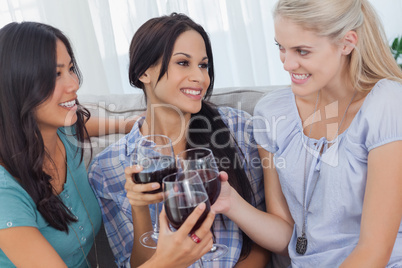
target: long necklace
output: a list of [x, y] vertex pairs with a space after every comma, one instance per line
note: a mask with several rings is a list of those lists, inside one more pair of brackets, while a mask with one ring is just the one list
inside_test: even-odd
[[[67, 162], [67, 160], [68, 159], [64, 158], [68, 171], [69, 172], [80, 198], [85, 210], [89, 220], [91, 224], [92, 231], [94, 242], [95, 252], [96, 264], [96, 268], [99, 268], [99, 264], [97, 252], [97, 247], [96, 243], [94, 227], [93, 223], [89, 214], [89, 212], [81, 195], [79, 190], [72, 173]], [[77, 233], [73, 227], [71, 225], [71, 228], [74, 232], [78, 241], [82, 252], [88, 267], [91, 267], [89, 263], [86, 255], [84, 250]], [[63, 154], [61, 148], [60, 149], [59, 144], [57, 144], [58, 148], [60, 151], [63, 156]]]
[[[306, 149], [305, 160], [304, 171], [303, 194], [303, 211], [302, 216], [303, 220], [302, 229], [302, 235], [297, 237], [296, 246], [296, 252], [301, 255], [304, 255], [307, 250], [308, 242], [306, 235], [307, 215], [308, 210], [311, 202], [312, 197], [318, 181], [319, 175], [315, 181], [312, 192], [306, 206], [306, 193], [307, 169], [307, 147]], [[348, 110], [354, 99], [356, 95], [357, 91], [355, 91], [343, 115], [335, 136], [335, 138], [338, 137], [339, 132]], [[320, 92], [317, 93], [317, 97], [314, 110], [312, 123], [311, 123], [306, 146], [309, 146], [309, 144], [312, 128], [312, 124], [314, 123], [315, 115], [317, 110]]]

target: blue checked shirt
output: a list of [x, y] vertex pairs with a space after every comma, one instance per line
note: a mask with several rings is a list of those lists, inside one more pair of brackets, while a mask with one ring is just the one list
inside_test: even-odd
[[[89, 173], [89, 179], [102, 210], [103, 218], [107, 236], [118, 267], [130, 267], [130, 257], [133, 245], [133, 229], [131, 209], [124, 187], [125, 183], [124, 169], [130, 165], [130, 156], [134, 149], [135, 141], [142, 136], [139, 130], [145, 118], [140, 118], [134, 125], [131, 132], [96, 156], [91, 165]], [[257, 148], [254, 138], [251, 116], [246, 112], [227, 107], [218, 108], [224, 122], [230, 129], [247, 161], [238, 161], [243, 163], [255, 196], [255, 206], [261, 210], [265, 210], [263, 179], [262, 171]], [[220, 260], [204, 262], [204, 267], [233, 267], [238, 261], [242, 246], [242, 233], [237, 225], [225, 216], [217, 215], [214, 222], [214, 231], [217, 243], [228, 245], [229, 250], [228, 254]], [[155, 205], [149, 205], [152, 220], [154, 223]], [[239, 153], [237, 157], [243, 157]]]

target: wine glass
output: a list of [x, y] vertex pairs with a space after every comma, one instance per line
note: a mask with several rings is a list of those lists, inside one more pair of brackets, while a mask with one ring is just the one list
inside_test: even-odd
[[[176, 229], [179, 229], [184, 222], [193, 211], [200, 203], [206, 203], [206, 208], [190, 232], [191, 235], [198, 229], [206, 218], [210, 210], [210, 206], [209, 199], [199, 174], [195, 171], [186, 171], [184, 172], [179, 172], [166, 176], [163, 180], [164, 202], [166, 214], [170, 225]], [[203, 267], [202, 260], [197, 260], [198, 266]]]
[[[157, 182], [161, 184], [164, 177], [177, 171], [175, 159], [172, 144], [169, 137], [162, 135], [149, 135], [142, 137], [136, 141], [136, 147], [134, 152], [132, 155], [132, 165], [141, 165], [143, 169], [141, 172], [133, 174], [133, 181], [136, 183], [146, 183]], [[155, 222], [153, 227], [153, 231], [146, 232], [139, 238], [142, 245], [148, 248], [156, 248], [159, 232], [159, 203], [155, 203]], [[162, 187], [145, 193], [153, 194], [162, 192]]]
[[[213, 154], [211, 150], [206, 148], [192, 148], [182, 152], [177, 155], [177, 165], [179, 171], [187, 171], [192, 170], [197, 171], [201, 178], [209, 198], [210, 204], [213, 205], [219, 196], [221, 189], [221, 182], [219, 176], [219, 171]], [[212, 261], [218, 259], [227, 254], [228, 248], [226, 245], [214, 243], [210, 251], [201, 258], [205, 261]]]

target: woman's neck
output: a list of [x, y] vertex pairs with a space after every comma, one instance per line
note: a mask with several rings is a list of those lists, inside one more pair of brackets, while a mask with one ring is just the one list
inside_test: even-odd
[[53, 187], [55, 194], [59, 194], [63, 190], [63, 186], [66, 181], [66, 155], [65, 148], [62, 142], [57, 133], [57, 130], [53, 131], [41, 131], [42, 137], [47, 154], [44, 159], [43, 166], [43, 170], [52, 178], [50, 182]]
[[45, 149], [51, 158], [54, 159], [54, 157], [58, 154], [59, 154], [58, 144], [59, 142], [59, 138], [57, 134], [57, 130], [48, 130], [44, 131], [41, 131], [41, 133]]
[[171, 110], [167, 111], [162, 108], [158, 110], [156, 109], [147, 109], [145, 120], [140, 130], [143, 135], [159, 134], [167, 136], [172, 140], [172, 143], [175, 155], [186, 148], [186, 138], [188, 129], [188, 125], [191, 118], [191, 114], [183, 114], [180, 110]]

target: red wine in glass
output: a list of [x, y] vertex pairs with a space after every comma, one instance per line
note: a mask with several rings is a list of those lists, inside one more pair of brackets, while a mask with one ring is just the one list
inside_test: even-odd
[[[175, 161], [175, 157], [163, 155], [161, 156], [150, 157], [146, 160], [147, 164], [143, 166], [143, 170], [139, 173], [133, 174], [133, 179], [135, 183], [139, 183], [144, 184], [153, 182], [157, 182], [162, 185], [162, 179], [166, 176], [173, 173], [177, 172]], [[145, 192], [152, 194], [162, 192], [162, 187], [156, 190]]]
[[206, 218], [210, 210], [210, 205], [208, 201], [207, 203], [208, 198], [206, 194], [202, 192], [194, 192], [193, 202], [189, 203], [186, 202], [186, 195], [182, 193], [179, 193], [165, 200], [165, 208], [167, 217], [172, 227], [179, 229], [184, 222], [188, 217], [200, 203], [206, 203], [206, 208], [190, 232], [191, 233], [195, 232], [201, 225]]
[[221, 189], [221, 182], [219, 176], [219, 172], [215, 170], [211, 169], [199, 169], [201, 170], [197, 170], [197, 171], [201, 178], [203, 182], [204, 186], [209, 198], [210, 204], [213, 205], [219, 196]]

